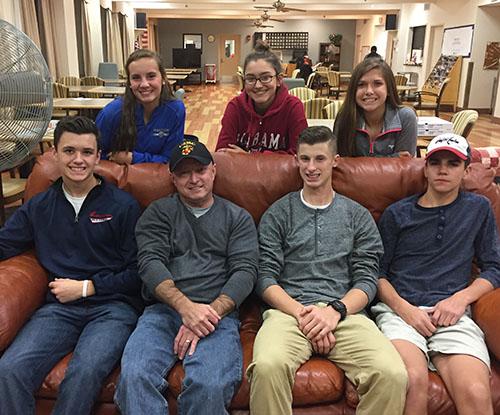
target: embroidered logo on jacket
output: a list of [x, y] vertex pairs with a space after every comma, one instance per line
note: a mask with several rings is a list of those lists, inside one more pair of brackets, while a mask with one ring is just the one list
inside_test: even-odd
[[99, 214], [94, 211], [93, 211], [89, 214], [89, 218], [92, 224], [93, 223], [100, 223], [104, 222], [109, 221], [113, 218], [112, 214]]
[[158, 129], [158, 128], [153, 130], [153, 136], [160, 138], [168, 137], [170, 134], [170, 133], [169, 129]]

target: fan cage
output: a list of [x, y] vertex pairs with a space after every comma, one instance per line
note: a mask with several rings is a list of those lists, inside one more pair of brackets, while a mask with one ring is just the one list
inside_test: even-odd
[[46, 131], [52, 115], [52, 85], [50, 73], [42, 54], [33, 41], [18, 29], [6, 21], [0, 20], [0, 49], [2, 53], [0, 61], [0, 171], [4, 171], [15, 167], [30, 156], [32, 150], [42, 139]]

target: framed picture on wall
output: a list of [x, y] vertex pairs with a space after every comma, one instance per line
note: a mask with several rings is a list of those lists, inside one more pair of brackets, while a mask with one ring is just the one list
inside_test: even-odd
[[193, 48], [202, 50], [202, 39], [203, 37], [201, 33], [196, 34], [192, 33], [187, 33], [183, 34], [183, 48], [185, 49], [189, 48]]

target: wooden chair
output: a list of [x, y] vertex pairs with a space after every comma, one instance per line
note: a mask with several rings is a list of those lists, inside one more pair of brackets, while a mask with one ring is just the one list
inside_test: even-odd
[[312, 99], [316, 97], [316, 93], [317, 92], [312, 89], [305, 87], [299, 87], [289, 90], [289, 94], [297, 97], [303, 102]]
[[415, 92], [418, 102], [414, 103], [414, 107], [417, 111], [420, 110], [434, 110], [435, 116], [439, 118], [441, 99], [450, 80], [448, 77], [442, 83], [437, 93], [433, 91], [429, 90], [423, 90]]
[[316, 70], [316, 72], [319, 77], [319, 86], [320, 94], [321, 96], [323, 92], [323, 88], [326, 87], [328, 88], [328, 74], [327, 76], [328, 71], [328, 67], [322, 66], [318, 66]]
[[[104, 86], [105, 82], [102, 79], [95, 76], [88, 76], [81, 78], [81, 85], [92, 86]], [[83, 94], [85, 97], [92, 98], [99, 98], [103, 94], [87, 92]]]
[[24, 197], [24, 193], [26, 185], [27, 179], [12, 177], [5, 177], [0, 174], [0, 225], [4, 224], [6, 219], [5, 206], [9, 204], [13, 203], [18, 200], [22, 200]]
[[403, 86], [407, 85], [408, 79], [406, 76], [402, 75], [394, 75], [395, 81], [397, 86], [398, 85]]
[[328, 71], [327, 73], [328, 87], [328, 96], [332, 95], [334, 93], [337, 100], [339, 97], [341, 92], [345, 92], [347, 90], [343, 88], [342, 88], [340, 80], [340, 73], [335, 71]]
[[[69, 87], [64, 84], [57, 82], [53, 82], [53, 98], [65, 98], [70, 97]], [[60, 119], [68, 115], [77, 115], [78, 111], [67, 111], [59, 109], [53, 109], [52, 116], [53, 119]], [[43, 154], [43, 142], [40, 142], [40, 149]]]
[[479, 116], [478, 112], [474, 110], [463, 110], [456, 113], [452, 116], [451, 121], [453, 125], [453, 132], [466, 138], [467, 138]]
[[[394, 75], [396, 86], [406, 86], [408, 81], [408, 79], [406, 76], [397, 74], [398, 75]], [[406, 91], [404, 91], [400, 92], [400, 94], [401, 100], [405, 100]]]
[[243, 91], [244, 87], [244, 81], [243, 74], [239, 72], [237, 72], [236, 75], [238, 82], [239, 86], [239, 90], [242, 91]]
[[323, 108], [323, 112], [324, 118], [331, 119], [335, 119], [337, 114], [338, 114], [342, 106], [344, 101], [342, 100], [334, 100], [336, 101], [332, 101]]
[[294, 69], [292, 72], [291, 78], [297, 78], [299, 73], [300, 73], [300, 69]]
[[307, 119], [324, 119], [326, 118], [323, 112], [323, 108], [327, 105], [332, 102], [327, 98], [314, 98], [304, 102], [304, 108]]
[[306, 82], [306, 86], [307, 88], [314, 89], [313, 87], [314, 83], [314, 80], [317, 74], [313, 71], [309, 76]]
[[[79, 78], [75, 76], [63, 76], [58, 79], [57, 82], [66, 86], [77, 86], [81, 85], [81, 83], [80, 78]], [[68, 97], [78, 97], [79, 94], [77, 92], [73, 92], [68, 94]]]

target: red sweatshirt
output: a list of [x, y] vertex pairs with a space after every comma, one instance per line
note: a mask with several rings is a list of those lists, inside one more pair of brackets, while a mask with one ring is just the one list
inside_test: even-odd
[[298, 134], [307, 127], [307, 123], [302, 102], [297, 97], [289, 95], [285, 85], [281, 85], [277, 90], [275, 99], [264, 115], [260, 115], [255, 112], [252, 99], [244, 91], [228, 103], [222, 121], [222, 128], [218, 138], [216, 149], [227, 148], [229, 144], [235, 144], [247, 151], [256, 152], [265, 152], [269, 151], [296, 154]]

